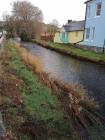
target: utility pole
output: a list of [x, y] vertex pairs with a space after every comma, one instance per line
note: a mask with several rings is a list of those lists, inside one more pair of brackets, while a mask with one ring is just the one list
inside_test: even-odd
[[104, 38], [103, 50], [103, 55], [105, 52], [105, 40]]

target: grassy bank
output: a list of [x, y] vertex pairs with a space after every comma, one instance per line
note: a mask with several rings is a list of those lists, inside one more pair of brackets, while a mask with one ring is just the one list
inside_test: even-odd
[[101, 64], [104, 64], [105, 66], [105, 54], [101, 54], [94, 52], [86, 50], [80, 48], [74, 47], [71, 45], [59, 44], [48, 42], [47, 42], [40, 40], [33, 40], [32, 42], [36, 43], [43, 46], [44, 47], [57, 51], [58, 52], [62, 52], [60, 53], [66, 54], [79, 59], [93, 62]]
[[[7, 128], [9, 135], [13, 135], [10, 137], [15, 137], [20, 140], [53, 140], [51, 139], [58, 140], [58, 139], [65, 140], [76, 140], [81, 138], [74, 128], [72, 123], [63, 109], [61, 109], [61, 104], [56, 96], [52, 93], [51, 89], [50, 89], [39, 81], [38, 76], [36, 76], [33, 72], [33, 68], [29, 66], [27, 67], [22, 60], [20, 56], [17, 52], [13, 45], [8, 44], [7, 46], [6, 44], [6, 52], [8, 52], [9, 58], [9, 60], [6, 60], [8, 65], [8, 70], [12, 72], [14, 79], [18, 79], [22, 82], [19, 82], [20, 84], [15, 85], [18, 86], [19, 93], [18, 95], [16, 94], [14, 98], [9, 98], [9, 102], [7, 106], [6, 107], [4, 103], [3, 106], [2, 106], [5, 118], [5, 123], [7, 124]], [[35, 70], [38, 71], [38, 69]], [[15, 97], [15, 102], [14, 100]]]
[[[3, 60], [2, 64], [4, 68], [3, 70], [5, 74], [5, 82], [4, 79], [4, 74], [0, 75], [1, 83], [3, 87], [2, 88], [4, 92], [2, 94], [4, 99], [5, 99], [0, 107], [4, 115], [4, 121], [6, 125], [7, 133], [11, 139], [10, 140], [14, 139], [19, 140], [75, 140], [84, 139], [85, 136], [88, 139], [96, 140], [101, 140], [105, 138], [105, 132], [102, 123], [104, 121], [102, 117], [98, 114], [96, 110], [97, 104], [91, 99], [85, 95], [85, 91], [80, 89], [81, 88], [75, 85], [66, 84], [66, 85], [62, 82], [50, 80], [49, 81], [48, 74], [44, 73], [42, 68], [41, 63], [37, 58], [33, 56], [25, 49], [21, 47], [17, 44], [6, 44], [5, 51], [3, 55], [1, 60]], [[5, 88], [4, 87], [5, 84]]]

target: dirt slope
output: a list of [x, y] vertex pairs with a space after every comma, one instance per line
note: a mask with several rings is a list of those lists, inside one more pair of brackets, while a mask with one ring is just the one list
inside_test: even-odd
[[16, 140], [16, 139], [13, 135], [8, 128], [9, 128], [9, 123], [11, 123], [11, 120], [8, 119], [10, 119], [8, 115], [6, 114], [8, 113], [5, 113], [10, 106], [16, 106], [20, 105], [22, 101], [20, 95], [19, 88], [22, 83], [22, 81], [18, 78], [14, 72], [9, 69], [9, 63], [8, 61], [10, 56], [9, 55], [7, 52], [3, 52], [0, 57], [0, 112], [2, 113], [4, 124], [7, 127], [8, 126], [6, 133], [6, 136], [4, 138], [0, 138], [0, 140]]

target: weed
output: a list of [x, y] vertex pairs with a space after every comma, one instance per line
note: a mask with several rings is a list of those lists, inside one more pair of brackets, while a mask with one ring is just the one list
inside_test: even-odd
[[[37, 67], [40, 65], [37, 65], [36, 59], [34, 59], [36, 57], [31, 56], [31, 54], [24, 48], [18, 47], [20, 46], [16, 43], [15, 42], [15, 46], [18, 51], [19, 51], [22, 58], [26, 63], [31, 65], [31, 66], [35, 68], [34, 71], [38, 76], [41, 82], [42, 82], [48, 87], [54, 91], [58, 96], [60, 99], [62, 103], [63, 101], [63, 95], [64, 97], [66, 93], [66, 101], [63, 105], [65, 110], [68, 111], [69, 115], [74, 119], [72, 120], [79, 120], [80, 123], [86, 128], [88, 128], [88, 123], [91, 122], [92, 124], [99, 123], [101, 124], [100, 120], [99, 115], [97, 115], [96, 111], [97, 105], [95, 101], [87, 96], [84, 89], [77, 85], [65, 84], [62, 82], [51, 80], [49, 79], [49, 75], [42, 71], [42, 67], [37, 70]], [[48, 102], [46, 105], [46, 103], [42, 102], [42, 104], [43, 106], [37, 106], [35, 112], [39, 111], [41, 108], [43, 111], [43, 107], [44, 107], [44, 111], [47, 116], [50, 116], [51, 114], [45, 111], [45, 109], [47, 106], [51, 106], [50, 104], [52, 103]], [[27, 98], [28, 101], [29, 99], [32, 105], [31, 106], [32, 109], [33, 102], [36, 100], [31, 99], [31, 96]], [[28, 78], [26, 79], [32, 79], [31, 77], [29, 78], [28, 73], [27, 73], [23, 70], [22, 70], [24, 74], [24, 78], [25, 78], [27, 74]], [[45, 94], [44, 97], [46, 96], [48, 99], [49, 100], [48, 94]], [[34, 86], [30, 87], [31, 88], [29, 89], [34, 90]], [[39, 97], [38, 101], [40, 100], [41, 101], [42, 96]], [[41, 113], [41, 116], [43, 116], [45, 115]], [[22, 53], [23, 54], [24, 52], [24, 57], [23, 57]], [[44, 88], [44, 90], [42, 89], [44, 92], [45, 90]], [[29, 106], [27, 105], [28, 107], [29, 110]], [[32, 81], [28, 82], [31, 83], [31, 82]], [[54, 105], [53, 108], [55, 108]], [[42, 100], [44, 101], [43, 98]], [[25, 103], [28, 104], [27, 102]], [[47, 110], [48, 112], [48, 107]], [[32, 57], [33, 59], [31, 59]], [[20, 69], [19, 71], [21, 71]], [[38, 114], [40, 114], [39, 112]], [[39, 92], [39, 89], [38, 90]], [[37, 100], [36, 101], [37, 103]], [[53, 113], [54, 115], [54, 112]]]
[[91, 51], [82, 49], [82, 48], [75, 47], [74, 48], [72, 44], [61, 44], [50, 42], [48, 42], [40, 40], [32, 40], [32, 42], [37, 43], [40, 45], [41, 45], [50, 49], [52, 49], [59, 52], [70, 55], [70, 56], [77, 57], [79, 59], [85, 60], [89, 61], [94, 62], [105, 64], [105, 54], [98, 53]]
[[[76, 85], [66, 84], [62, 82], [57, 82], [59, 81], [49, 79], [49, 75], [46, 73], [44, 73], [42, 67], [37, 59], [29, 53], [27, 51], [16, 44], [15, 45], [16, 49], [13, 47], [11, 47], [12, 55], [11, 67], [15, 69], [16, 70], [18, 75], [23, 79], [25, 84], [22, 89], [21, 88], [23, 101], [25, 107], [25, 111], [32, 116], [39, 120], [42, 120], [48, 123], [47, 127], [56, 132], [56, 136], [55, 137], [59, 136], [62, 140], [64, 136], [67, 139], [73, 138], [71, 139], [79, 139], [78, 135], [74, 134], [74, 129], [72, 126], [72, 122], [76, 123], [76, 125], [80, 124], [87, 130], [89, 130], [90, 126], [100, 126], [102, 125], [101, 121], [102, 117], [96, 112], [97, 104], [93, 99], [90, 99], [87, 95], [86, 97], [85, 91]], [[30, 67], [31, 65], [31, 70], [26, 67], [27, 64]], [[68, 117], [70, 119], [69, 124], [70, 126], [67, 125], [68, 121]], [[19, 52], [20, 56], [17, 54], [16, 50]], [[52, 136], [53, 135], [54, 131], [51, 131]], [[26, 64], [26, 66], [22, 61], [23, 60]], [[65, 118], [67, 121], [67, 123], [65, 123]], [[62, 123], [63, 125], [65, 127], [62, 127]], [[69, 132], [66, 130], [70, 130]], [[20, 58], [21, 55], [22, 59]], [[55, 140], [57, 139], [56, 137]]]

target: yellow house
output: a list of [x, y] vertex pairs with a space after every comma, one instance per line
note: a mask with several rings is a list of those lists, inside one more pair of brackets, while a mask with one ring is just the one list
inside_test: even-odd
[[77, 43], [83, 40], [84, 32], [84, 26], [85, 22], [83, 21], [73, 21], [73, 22], [69, 20], [67, 24], [63, 25], [63, 26], [59, 32], [58, 30], [55, 34], [54, 41], [56, 43]]
[[77, 43], [83, 40], [83, 35], [84, 31], [71, 31], [73, 32], [68, 32], [68, 43]]
[[54, 39], [54, 43], [62, 43], [61, 39], [60, 38], [60, 31], [57, 31], [55, 34]]

